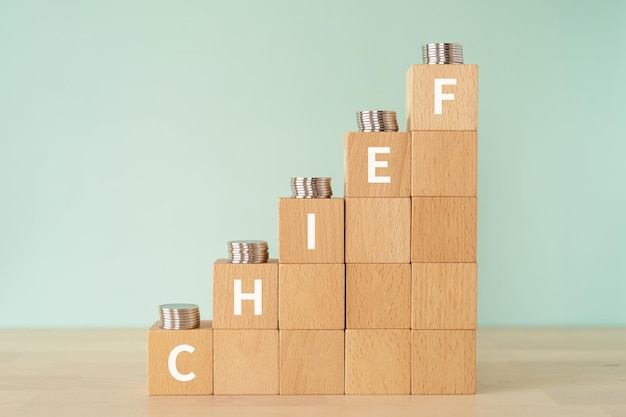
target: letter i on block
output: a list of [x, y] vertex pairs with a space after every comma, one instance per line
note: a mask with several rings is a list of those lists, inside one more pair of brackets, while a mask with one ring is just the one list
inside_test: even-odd
[[280, 198], [279, 203], [279, 259], [281, 264], [336, 264], [344, 262], [344, 199], [338, 198], [313, 198], [309, 199], [289, 198]]
[[407, 131], [476, 131], [478, 126], [478, 66], [474, 64], [444, 65], [415, 64], [407, 71]]
[[187, 330], [165, 330], [159, 328], [159, 322], [155, 323], [148, 331], [148, 395], [205, 395], [213, 393], [213, 335], [211, 321], [202, 321], [199, 328]]

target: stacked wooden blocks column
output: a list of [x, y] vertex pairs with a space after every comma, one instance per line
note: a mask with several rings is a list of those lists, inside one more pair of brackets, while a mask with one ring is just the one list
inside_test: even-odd
[[477, 90], [478, 72], [477, 65], [458, 65], [412, 65], [407, 74], [407, 128], [410, 132], [412, 145], [411, 189], [412, 222], [411, 231], [412, 293], [411, 331], [412, 335], [412, 394], [471, 394], [475, 392], [475, 347], [477, 284], [476, 246], [477, 214]]
[[345, 280], [344, 248], [344, 199], [332, 198], [284, 198], [279, 200], [279, 315], [280, 349], [280, 394], [344, 394]]
[[410, 297], [411, 279], [410, 256], [410, 229], [411, 214], [410, 185], [411, 151], [410, 134], [405, 132], [350, 132], [345, 135], [346, 249], [346, 394], [410, 394]]
[[474, 394], [476, 377], [477, 275], [477, 65], [412, 65], [407, 74], [407, 132], [350, 132], [345, 135], [345, 198], [279, 198], [279, 259], [260, 264], [230, 263], [222, 258], [213, 265], [213, 322], [202, 322], [200, 328], [189, 330], [161, 330], [156, 324], [148, 330], [148, 391], [149, 395], [254, 394]]
[[279, 394], [279, 345], [278, 322], [278, 260], [271, 260], [267, 263], [252, 264], [230, 263], [223, 258], [214, 262], [213, 275], [213, 324], [214, 394]]

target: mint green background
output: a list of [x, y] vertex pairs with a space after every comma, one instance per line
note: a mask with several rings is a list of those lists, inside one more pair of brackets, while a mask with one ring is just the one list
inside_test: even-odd
[[626, 2], [500, 1], [76, 1], [0, 1], [0, 327], [147, 326], [158, 318], [157, 305], [167, 302], [199, 303], [204, 319], [211, 315], [212, 261], [225, 256], [227, 239], [268, 239], [273, 257], [277, 256], [277, 198], [289, 195], [291, 176], [332, 176], [335, 196], [343, 196], [343, 134], [356, 129], [355, 111], [370, 109], [393, 109], [404, 126], [405, 72], [412, 63], [421, 63], [421, 45], [432, 41], [464, 43], [466, 62], [480, 65], [479, 188], [479, 325], [626, 325], [626, 136], [626, 82]]

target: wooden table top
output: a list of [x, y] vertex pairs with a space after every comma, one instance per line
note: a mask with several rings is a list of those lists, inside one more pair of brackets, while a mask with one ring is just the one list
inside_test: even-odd
[[0, 330], [0, 416], [14, 417], [25, 416], [108, 416], [204, 416], [208, 415], [299, 416], [319, 415], [336, 416], [498, 416], [583, 416], [588, 417], [601, 416], [626, 417], [626, 328], [562, 329], [514, 329], [480, 328], [477, 334], [477, 396], [240, 396], [148, 397], [146, 393], [146, 330]]

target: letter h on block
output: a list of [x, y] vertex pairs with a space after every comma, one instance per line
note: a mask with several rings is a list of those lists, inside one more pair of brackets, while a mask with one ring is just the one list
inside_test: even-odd
[[213, 328], [218, 329], [278, 329], [278, 263], [275, 259], [267, 263], [253, 264], [242, 264], [230, 263], [223, 258], [214, 262], [213, 291]]

